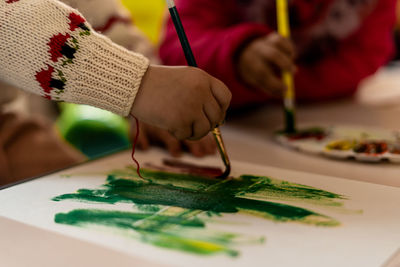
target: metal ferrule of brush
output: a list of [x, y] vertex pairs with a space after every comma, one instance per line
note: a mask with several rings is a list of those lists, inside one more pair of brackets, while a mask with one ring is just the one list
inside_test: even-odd
[[230, 161], [225, 148], [224, 142], [222, 138], [222, 135], [219, 129], [220, 128], [214, 128], [212, 131], [213, 134], [218, 146], [219, 152], [220, 150], [221, 157], [225, 165], [230, 165]]

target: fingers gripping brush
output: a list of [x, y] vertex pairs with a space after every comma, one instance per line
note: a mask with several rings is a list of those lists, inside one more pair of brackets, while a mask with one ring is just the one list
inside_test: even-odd
[[[166, 0], [170, 15], [173, 22], [181, 44], [186, 59], [189, 66], [198, 67], [196, 62], [189, 43], [186, 35], [181, 21], [177, 10], [175, 5], [174, 0]], [[215, 127], [212, 131], [217, 144], [220, 155], [225, 166], [225, 170], [222, 175], [218, 176], [218, 178], [225, 178], [229, 176], [231, 169], [231, 164], [225, 148], [221, 133], [218, 127]]]

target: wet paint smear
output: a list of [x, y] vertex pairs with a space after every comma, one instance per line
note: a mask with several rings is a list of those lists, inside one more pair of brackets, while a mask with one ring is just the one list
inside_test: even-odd
[[[275, 221], [294, 221], [318, 225], [336, 225], [339, 223], [331, 218], [299, 207], [267, 201], [247, 198], [245, 197], [247, 193], [253, 197], [258, 197], [257, 192], [261, 191], [260, 197], [265, 197], [268, 193], [262, 189], [268, 183], [260, 183], [260, 177], [254, 176], [241, 176], [239, 180], [232, 179], [217, 183], [205, 189], [199, 189], [187, 188], [170, 184], [164, 184], [158, 183], [153, 180], [149, 181], [117, 178], [113, 175], [109, 175], [105, 189], [98, 189], [94, 190], [86, 189], [80, 189], [75, 193], [62, 195], [52, 199], [56, 201], [71, 199], [87, 202], [96, 202], [112, 204], [119, 203], [129, 203], [138, 204], [172, 206], [186, 209], [208, 211], [218, 213], [236, 213], [240, 211], [247, 211], [265, 218], [269, 218]], [[340, 197], [338, 195], [321, 190], [310, 188], [299, 188], [295, 186], [292, 190], [294, 194], [290, 197], [299, 198], [319, 199], [328, 197]], [[162, 173], [146, 170], [146, 177], [157, 177]], [[276, 190], [281, 191], [282, 188], [273, 187], [270, 191]], [[275, 192], [275, 194], [282, 195], [283, 192]], [[312, 219], [308, 218], [310, 215]]]
[[[92, 225], [98, 225], [132, 231], [140, 235], [140, 239], [147, 243], [166, 248], [179, 250], [202, 255], [206, 255], [223, 252], [235, 257], [239, 252], [229, 248], [236, 236], [231, 234], [217, 233], [208, 236], [199, 234], [195, 235], [193, 233], [196, 229], [200, 229], [204, 230], [205, 224], [200, 220], [195, 218], [187, 219], [177, 216], [157, 215], [153, 213], [140, 213], [91, 209], [79, 209], [64, 213], [60, 213], [55, 216], [56, 223], [85, 227]], [[146, 220], [146, 224], [137, 223]], [[188, 234], [189, 229], [192, 233]]]
[[[346, 198], [341, 195], [323, 190], [304, 185], [297, 184], [264, 176], [248, 175], [243, 175], [237, 178], [220, 181], [212, 178], [197, 175], [177, 173], [146, 169], [141, 170], [144, 176], [145, 174], [146, 180], [136, 180], [137, 176], [133, 168], [128, 167], [127, 169], [115, 171], [109, 175], [103, 189], [80, 189], [75, 193], [62, 195], [52, 199], [56, 201], [67, 199], [74, 199], [87, 202], [99, 202], [113, 204], [120, 202], [136, 203], [141, 202], [146, 202], [141, 204], [153, 204], [170, 205], [189, 208], [205, 210], [212, 209], [223, 209], [219, 207], [207, 207], [223, 200], [224, 202], [239, 198], [247, 198], [267, 200], [283, 200], [288, 201], [293, 200], [307, 202], [318, 205], [333, 206], [343, 206], [342, 200]], [[195, 203], [201, 198], [205, 203], [201, 204]], [[204, 205], [203, 209], [191, 205]], [[141, 196], [150, 193], [154, 194], [150, 196]]]
[[[133, 231], [138, 234], [142, 241], [161, 247], [204, 255], [210, 255], [223, 252], [235, 257], [239, 253], [235, 248], [238, 244], [237, 239], [244, 238], [239, 234], [216, 232], [210, 234], [205, 227], [206, 223], [199, 215], [203, 213], [211, 217], [223, 214], [243, 213], [278, 222], [292, 222], [325, 227], [332, 227], [340, 225], [338, 221], [328, 216], [300, 207], [278, 202], [283, 201], [288, 202], [293, 201], [311, 204], [338, 207], [342, 206], [344, 197], [338, 194], [315, 188], [262, 176], [246, 175], [221, 181], [200, 175], [167, 172], [158, 170], [142, 169], [142, 174], [146, 179], [139, 179], [133, 167], [129, 167], [124, 170], [117, 170], [108, 175], [107, 182], [101, 189], [81, 189], [74, 193], [61, 195], [53, 198], [54, 201], [72, 200], [89, 203], [113, 204], [120, 203], [130, 203], [137, 207], [138, 212], [126, 212], [94, 209], [78, 210], [56, 214], [55, 219], [56, 223], [85, 227], [96, 225], [104, 226], [108, 228]], [[255, 242], [262, 242], [263, 237], [250, 237]]]

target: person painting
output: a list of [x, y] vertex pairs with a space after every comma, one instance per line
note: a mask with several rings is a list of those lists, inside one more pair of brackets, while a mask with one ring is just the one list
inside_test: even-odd
[[[392, 34], [395, 23], [395, 0], [289, 0], [289, 13], [292, 38], [288, 40], [277, 34], [275, 0], [195, 0], [191, 1], [177, 0], [176, 4], [198, 63], [199, 67], [225, 82], [233, 93], [232, 106], [235, 108], [267, 102], [280, 96], [285, 87], [279, 76], [282, 70], [290, 71], [294, 74], [297, 99], [301, 101], [316, 101], [329, 100], [350, 96], [356, 91], [358, 83], [366, 77], [372, 74], [392, 57], [394, 50]], [[171, 20], [167, 21], [163, 42], [160, 47], [160, 56], [165, 64], [174, 65], [185, 64], [185, 60]]]
[[[223, 120], [231, 98], [229, 91], [223, 83], [198, 69], [187, 67], [166, 67], [149, 64], [149, 60], [142, 55], [128, 51], [95, 31], [78, 11], [56, 0], [5, 0], [0, 2], [0, 80], [5, 83], [42, 96], [50, 100], [86, 104], [105, 109], [123, 116], [133, 115], [142, 121], [166, 130], [179, 139], [198, 139], [205, 135]], [[20, 136], [17, 131], [3, 131], [12, 127], [14, 122], [8, 119], [8, 112], [1, 108], [0, 125], [1, 129], [0, 140], [0, 183], [4, 184], [21, 178], [19, 170], [28, 168], [37, 164], [45, 165], [58, 158], [58, 151], [40, 150], [51, 138], [46, 138], [44, 126], [29, 128], [39, 130], [33, 139], [18, 142]]]

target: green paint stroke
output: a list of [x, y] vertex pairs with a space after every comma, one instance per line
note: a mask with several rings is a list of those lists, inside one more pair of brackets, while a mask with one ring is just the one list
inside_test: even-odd
[[[339, 200], [344, 200], [347, 198], [342, 195], [305, 185], [298, 184], [276, 179], [270, 178], [265, 176], [243, 175], [239, 178], [252, 184], [246, 188], [243, 188], [239, 194], [248, 197], [259, 199], [278, 200], [302, 202], [325, 206], [342, 207], [344, 203]], [[240, 180], [235, 182], [240, 183]]]
[[120, 170], [109, 175], [104, 189], [80, 189], [75, 193], [58, 196], [52, 199], [58, 201], [68, 199], [73, 199], [86, 202], [95, 202], [113, 204], [120, 202], [142, 204], [153, 204], [175, 206], [192, 209], [208, 210], [220, 212], [236, 212], [237, 210], [232, 203], [225, 203], [231, 201], [235, 198], [249, 198], [259, 200], [308, 202], [317, 205], [341, 207], [345, 196], [308, 186], [270, 178], [265, 176], [243, 175], [238, 178], [226, 180], [220, 180], [186, 174], [179, 174], [143, 169], [142, 173], [146, 180], [138, 179], [137, 175], [133, 169]]
[[211, 217], [217, 214], [232, 213], [243, 213], [278, 222], [294, 222], [318, 226], [331, 227], [341, 225], [338, 221], [328, 216], [300, 207], [283, 203], [277, 201], [302, 201], [314, 204], [337, 207], [342, 205], [343, 196], [323, 190], [303, 185], [292, 183], [263, 176], [246, 175], [226, 180], [219, 180], [195, 175], [171, 173], [146, 169], [141, 170], [145, 180], [137, 177], [134, 169], [128, 169], [115, 171], [108, 176], [106, 185], [100, 189], [81, 189], [74, 193], [61, 195], [53, 198], [54, 201], [72, 200], [90, 203], [101, 203], [105, 204], [126, 203], [134, 204], [139, 212], [129, 212], [98, 210], [74, 210], [68, 213], [60, 213], [55, 216], [55, 221], [59, 223], [84, 227], [91, 225], [100, 225], [122, 230], [136, 231], [143, 241], [157, 246], [205, 255], [209, 255], [222, 252], [235, 256], [238, 252], [232, 248], [236, 243], [237, 234], [216, 232], [209, 236], [205, 230], [205, 222], [197, 218], [197, 214], [204, 213]]
[[[218, 182], [204, 190], [196, 190], [189, 188], [181, 187], [170, 184], [160, 184], [155, 182], [154, 175], [152, 180], [118, 178], [110, 174], [107, 180], [106, 189], [97, 190], [81, 189], [76, 193], [63, 195], [53, 198], [54, 202], [69, 199], [87, 202], [95, 202], [113, 204], [120, 202], [144, 205], [153, 205], [172, 206], [192, 210], [199, 210], [220, 213], [236, 213], [241, 211], [279, 222], [286, 222], [291, 221], [324, 226], [332, 226], [339, 225], [339, 222], [329, 217], [300, 207], [263, 200], [251, 199], [245, 197], [248, 192], [253, 194], [261, 191], [261, 197], [267, 193], [261, 188], [267, 188], [268, 184], [261, 185], [256, 176], [242, 176], [239, 180], [234, 179]], [[309, 195], [309, 197], [322, 198], [336, 197], [336, 195], [320, 190], [314, 190], [311, 188], [303, 188], [293, 187], [297, 195], [291, 196], [301, 198], [305, 195]], [[276, 187], [271, 187], [270, 191], [284, 191], [284, 188]]]
[[[176, 186], [198, 190], [210, 190], [210, 187], [217, 191], [231, 191], [229, 193], [258, 199], [279, 200], [291, 200], [307, 202], [311, 202], [316, 205], [333, 206], [343, 206], [343, 202], [339, 201], [346, 199], [344, 196], [320, 189], [305, 185], [298, 184], [265, 176], [249, 175], [241, 175], [240, 177], [223, 181], [212, 178], [186, 174], [179, 174], [147, 169], [140, 170], [149, 182], [156, 181], [157, 184], [172, 184]], [[119, 178], [124, 178], [128, 179], [137, 178], [136, 170], [132, 167], [129, 167], [124, 170], [116, 171], [111, 174], [109, 178], [112, 180], [112, 177]]]
[[[161, 247], [204, 255], [209, 255], [222, 252], [232, 256], [238, 256], [238, 251], [230, 248], [237, 235], [228, 233], [221, 233], [219, 232], [207, 235], [201, 232], [197, 234], [193, 234], [197, 228], [205, 228], [205, 223], [196, 218], [192, 218], [188, 219], [177, 216], [169, 216], [159, 215], [152, 213], [138, 213], [117, 211], [90, 209], [79, 209], [64, 213], [56, 214], [55, 219], [56, 223], [64, 224], [82, 227], [90, 227], [90, 225], [98, 225], [130, 231], [132, 230], [139, 234], [142, 241]], [[150, 226], [137, 223], [144, 220], [155, 223]], [[156, 223], [159, 227], [153, 227]], [[172, 228], [177, 225], [179, 228]], [[257, 240], [262, 242], [264, 240]]]
[[[145, 177], [148, 182], [155, 181], [159, 184], [174, 184], [172, 185], [188, 188], [201, 190], [202, 189], [206, 189], [210, 186], [220, 182], [222, 180], [216, 180], [218, 179], [198, 175], [179, 173], [174, 173], [142, 168], [140, 171], [143, 177]], [[136, 171], [136, 168], [132, 166], [129, 166], [122, 170], [115, 170], [108, 175], [120, 178], [132, 179], [138, 178]]]

